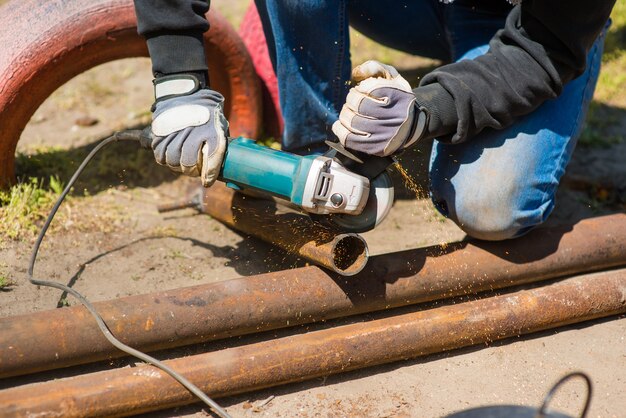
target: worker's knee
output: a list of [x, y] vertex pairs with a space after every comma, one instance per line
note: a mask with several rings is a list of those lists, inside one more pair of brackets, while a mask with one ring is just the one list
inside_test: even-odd
[[554, 199], [551, 195], [547, 200], [545, 193], [541, 193], [542, 198], [534, 200], [532, 191], [522, 190], [514, 183], [500, 184], [487, 185], [482, 184], [478, 187], [454, 188], [450, 187], [445, 190], [432, 190], [433, 201], [438, 209], [445, 215], [455, 221], [459, 227], [472, 237], [485, 240], [496, 241], [514, 238], [522, 235], [544, 222], [554, 207]]

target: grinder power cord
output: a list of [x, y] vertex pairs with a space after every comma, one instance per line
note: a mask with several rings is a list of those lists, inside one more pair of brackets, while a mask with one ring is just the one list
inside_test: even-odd
[[[284, 200], [308, 213], [313, 218], [331, 225], [336, 229], [354, 232], [370, 230], [380, 223], [387, 215], [393, 202], [393, 185], [387, 169], [395, 160], [390, 157], [377, 157], [359, 153], [356, 155], [346, 150], [341, 144], [329, 142], [329, 151], [324, 155], [300, 156], [258, 145], [252, 139], [240, 138], [228, 139], [221, 166], [214, 167], [214, 159], [202, 157], [209, 155], [206, 143], [196, 143], [199, 172], [204, 184], [212, 184], [216, 177], [236, 190], [249, 188]], [[222, 417], [229, 417], [228, 413], [186, 378], [156, 359], [121, 342], [111, 332], [102, 318], [88, 300], [77, 291], [61, 283], [37, 279], [34, 275], [34, 267], [41, 243], [58, 209], [84, 169], [97, 153], [107, 145], [119, 141], [137, 141], [145, 148], [157, 150], [154, 141], [168, 142], [168, 135], [155, 136], [154, 125], [144, 130], [133, 130], [118, 132], [99, 143], [87, 156], [71, 178], [53, 207], [35, 243], [28, 267], [28, 279], [32, 284], [56, 288], [76, 297], [94, 317], [105, 337], [118, 349], [158, 368], [170, 375]], [[178, 170], [185, 173], [190, 166]]]
[[34, 277], [34, 268], [39, 249], [45, 235], [54, 217], [65, 198], [84, 169], [97, 153], [106, 146], [117, 141], [141, 141], [143, 133], [137, 129], [123, 132], [118, 132], [99, 143], [87, 156], [78, 168], [57, 200], [46, 220], [36, 241], [30, 258], [28, 272], [28, 280], [35, 285], [56, 288], [74, 296], [92, 315], [96, 321], [99, 328], [110, 343], [122, 351], [162, 370], [171, 376], [213, 410], [219, 416], [223, 418], [230, 418], [229, 414], [199, 388], [183, 376], [162, 362], [152, 357], [123, 343], [114, 336], [100, 315], [89, 301], [77, 291], [66, 285], [56, 282], [38, 279]]

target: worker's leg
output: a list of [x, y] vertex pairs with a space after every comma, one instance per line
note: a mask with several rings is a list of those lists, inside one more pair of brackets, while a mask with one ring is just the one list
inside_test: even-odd
[[[585, 114], [591, 100], [599, 72], [604, 39], [604, 34], [595, 43], [588, 56], [587, 68], [584, 74], [566, 85], [560, 98], [546, 102], [532, 113], [524, 117], [506, 130], [486, 130], [466, 143], [455, 145], [445, 145], [435, 141], [430, 168], [432, 198], [439, 210], [452, 219], [466, 232], [473, 237], [490, 240], [502, 240], [519, 236], [545, 221], [554, 207], [556, 189], [570, 158], [583, 125]], [[485, 53], [489, 47], [485, 45], [465, 53], [462, 59], [470, 59]]]
[[[394, 32], [396, 38], [411, 37], [416, 40], [411, 46], [415, 54], [422, 51], [423, 55], [438, 56], [450, 55], [448, 51], [437, 51], [447, 46], [441, 41], [442, 25], [437, 10], [443, 6], [436, 0], [384, 3], [377, 0], [255, 0], [262, 21], [272, 61], [278, 78], [281, 107], [285, 124], [283, 136], [283, 148], [289, 150], [300, 150], [304, 147], [320, 145], [332, 135], [331, 124], [336, 120], [347, 95], [351, 70], [348, 29], [348, 12], [351, 18], [359, 15], [355, 10], [367, 11], [368, 17], [355, 18], [365, 31], [368, 18], [371, 25], [387, 25], [378, 30]], [[392, 27], [375, 17], [383, 15], [392, 21]], [[399, 27], [406, 29], [399, 31]]]
[[447, 7], [438, 0], [422, 0], [382, 2], [378, 0], [350, 0], [348, 10], [350, 26], [369, 38], [385, 46], [411, 54], [449, 62], [452, 57], [449, 39], [450, 35], [445, 28], [445, 12]]
[[332, 134], [330, 128], [337, 116], [347, 92], [346, 82], [350, 77], [349, 45], [346, 0], [257, 0], [256, 4], [260, 15], [272, 60], [278, 81], [281, 108], [284, 121], [283, 149], [292, 150], [311, 145], [320, 145]]

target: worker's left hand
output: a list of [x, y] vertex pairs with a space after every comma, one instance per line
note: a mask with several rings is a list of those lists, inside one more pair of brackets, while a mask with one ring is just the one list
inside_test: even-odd
[[420, 138], [426, 126], [427, 114], [424, 109], [419, 107], [409, 84], [393, 67], [376, 61], [368, 61], [353, 69], [352, 76], [357, 85], [350, 89], [338, 120], [333, 124], [332, 129], [339, 140], [346, 148], [378, 156], [388, 156], [413, 144]]
[[153, 150], [156, 162], [173, 170], [191, 176], [200, 176], [203, 186], [208, 187], [217, 179], [225, 154], [229, 124], [225, 118], [223, 109], [224, 97], [219, 93], [208, 88], [201, 88], [197, 79], [191, 75], [174, 75], [155, 79], [155, 101], [151, 131], [150, 146]]

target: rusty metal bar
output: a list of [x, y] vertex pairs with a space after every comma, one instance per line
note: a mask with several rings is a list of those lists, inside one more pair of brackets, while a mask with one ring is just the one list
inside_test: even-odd
[[[573, 227], [564, 227], [536, 230], [525, 237], [503, 243], [471, 242], [412, 250], [373, 257], [364, 272], [349, 278], [334, 276], [316, 267], [306, 267], [155, 293], [128, 297], [94, 304], [115, 335], [127, 344], [145, 351], [151, 351], [323, 320], [511, 286], [577, 273], [595, 271], [626, 264], [626, 213], [581, 221]], [[88, 312], [80, 306], [0, 319], [0, 377], [8, 377], [123, 356], [102, 335]]]
[[[626, 312], [626, 269], [567, 279], [559, 283], [524, 291], [390, 317], [291, 336], [168, 361], [169, 365], [187, 377], [213, 397], [221, 397], [303, 380], [484, 343]], [[132, 415], [194, 402], [194, 398], [168, 375], [151, 366], [142, 365], [132, 368], [124, 368], [18, 387], [0, 391], [0, 413], [3, 417], [24, 416], [107, 416]]]
[[351, 276], [360, 272], [367, 263], [369, 256], [366, 242], [360, 235], [351, 233], [342, 233], [313, 221], [306, 215], [294, 211], [271, 200], [261, 199], [249, 194], [237, 193], [219, 181], [210, 188], [198, 190], [203, 196], [199, 199], [194, 196], [191, 200], [200, 201], [199, 209], [228, 226], [277, 246], [288, 252], [297, 255], [318, 265], [345, 276]]

